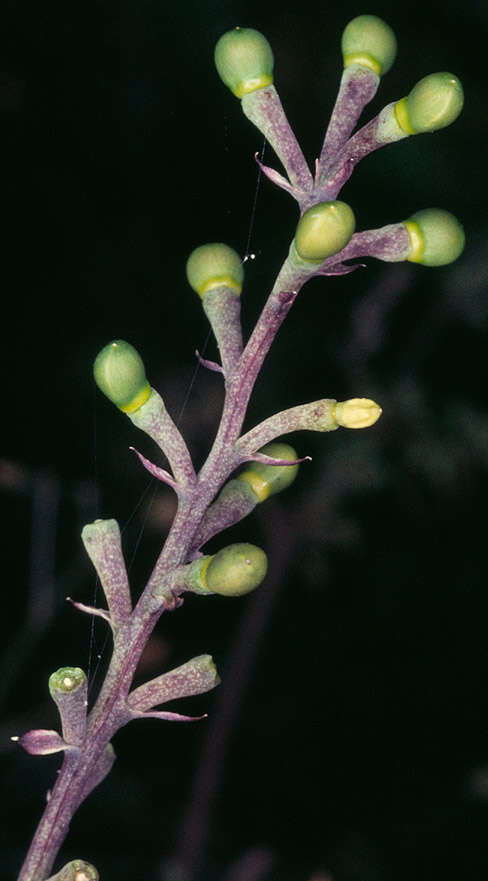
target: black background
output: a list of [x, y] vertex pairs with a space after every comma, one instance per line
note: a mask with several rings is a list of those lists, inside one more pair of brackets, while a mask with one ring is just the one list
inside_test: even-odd
[[[452, 70], [465, 86], [466, 107], [452, 128], [390, 146], [363, 161], [341, 195], [354, 209], [359, 229], [385, 225], [431, 205], [450, 209], [465, 225], [468, 246], [457, 264], [439, 269], [374, 263], [343, 279], [314, 280], [303, 290], [269, 356], [250, 408], [249, 425], [279, 409], [322, 397], [373, 396], [385, 409], [381, 421], [369, 431], [292, 438], [300, 455], [313, 455], [292, 488], [232, 531], [231, 539], [259, 542], [270, 554], [270, 576], [257, 595], [234, 601], [194, 598], [158, 625], [141, 675], [148, 677], [203, 652], [212, 653], [232, 689], [179, 703], [178, 710], [209, 713], [209, 720], [185, 726], [148, 721], [130, 726], [115, 737], [118, 761], [112, 774], [78, 812], [58, 865], [79, 856], [96, 863], [103, 879], [178, 881], [187, 877], [167, 867], [176, 855], [196, 866], [192, 880], [307, 881], [312, 877], [346, 881], [477, 881], [487, 873], [488, 775], [485, 510], [488, 427], [485, 390], [487, 325], [486, 150], [486, 5], [480, 2], [359, 6], [355, 3], [168, 3], [152, 1], [42, 3], [6, 2], [1, 16], [2, 192], [3, 236], [2, 432], [3, 598], [2, 722], [1, 879], [15, 878], [60, 759], [32, 758], [8, 739], [31, 727], [56, 727], [55, 712], [46, 700], [48, 674], [63, 664], [83, 665], [103, 652], [104, 630], [68, 607], [66, 594], [91, 603], [96, 582], [80, 546], [81, 523], [99, 516], [119, 519], [135, 597], [149, 574], [172, 512], [171, 494], [151, 486], [128, 446], [155, 454], [150, 444], [94, 390], [90, 367], [99, 348], [112, 338], [128, 338], [143, 355], [151, 383], [160, 390], [201, 465], [218, 422], [222, 390], [218, 375], [195, 371], [194, 349], [204, 347], [208, 328], [197, 297], [184, 280], [185, 259], [198, 243], [222, 239], [255, 259], [247, 262], [242, 320], [250, 330], [292, 238], [297, 215], [293, 201], [265, 180], [258, 186], [254, 154], [264, 143], [214, 72], [213, 49], [219, 35], [237, 24], [260, 29], [273, 45], [277, 88], [308, 159], [317, 155], [340, 77], [340, 34], [351, 17], [367, 11], [384, 17], [396, 31], [400, 50], [364, 120], [431, 71]], [[190, 844], [184, 819], [208, 730], [233, 709], [231, 732], [216, 751], [218, 774], [214, 803], [201, 809], [202, 852]], [[240, 633], [242, 668], [229, 660]], [[269, 147], [264, 161], [279, 167]]]

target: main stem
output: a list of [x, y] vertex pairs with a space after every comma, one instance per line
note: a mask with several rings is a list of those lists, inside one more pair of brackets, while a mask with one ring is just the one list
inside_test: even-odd
[[[83, 800], [97, 761], [117, 730], [129, 721], [126, 700], [140, 656], [158, 619], [167, 608], [171, 608], [171, 593], [161, 593], [161, 587], [170, 583], [170, 571], [185, 561], [194, 535], [206, 510], [217, 492], [238, 463], [236, 447], [253, 387], [267, 353], [303, 282], [292, 278], [291, 290], [282, 291], [276, 286], [268, 299], [246, 347], [233, 372], [226, 380], [226, 394], [221, 421], [212, 449], [195, 485], [180, 500], [176, 516], [152, 574], [128, 622], [116, 634], [113, 654], [101, 691], [89, 716], [85, 741], [78, 750], [66, 751], [62, 767], [18, 877], [18, 881], [40, 881], [47, 878], [67, 834], [72, 817]], [[161, 603], [155, 609], [155, 594], [161, 597]]]

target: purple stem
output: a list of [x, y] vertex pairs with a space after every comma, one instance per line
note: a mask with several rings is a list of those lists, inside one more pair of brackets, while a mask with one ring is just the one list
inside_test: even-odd
[[308, 190], [312, 187], [313, 181], [312, 176], [300, 147], [288, 120], [275, 87], [271, 85], [251, 92], [243, 97], [241, 103], [244, 114], [262, 133], [270, 144], [283, 165], [292, 185], [300, 189]]
[[411, 251], [411, 244], [408, 232], [403, 223], [395, 223], [376, 229], [364, 231], [354, 234], [344, 249], [326, 260], [320, 267], [320, 273], [326, 274], [328, 269], [345, 260], [356, 259], [362, 257], [372, 257], [387, 262], [400, 262], [406, 260]]
[[[215, 495], [239, 461], [236, 445], [242, 426], [251, 392], [266, 355], [304, 280], [287, 272], [293, 286], [292, 291], [274, 288], [265, 305], [232, 377], [227, 381], [224, 408], [219, 429], [210, 454], [195, 483], [191, 483], [193, 467], [179, 448], [173, 464], [187, 482], [187, 492], [180, 498], [177, 512], [164, 546], [146, 586], [128, 621], [122, 621], [114, 634], [114, 650], [106, 676], [97, 700], [87, 720], [87, 735], [78, 752], [65, 755], [62, 768], [21, 870], [18, 881], [41, 881], [48, 876], [67, 833], [72, 816], [85, 796], [92, 788], [91, 781], [96, 770], [99, 783], [100, 758], [115, 732], [131, 719], [127, 697], [140, 656], [157, 621], [163, 612], [177, 607], [177, 591], [172, 590], [172, 574], [175, 568], [187, 560], [193, 540], [205, 512]], [[140, 426], [156, 439], [159, 431], [156, 413], [145, 418]], [[174, 441], [175, 435], [171, 423], [168, 427]], [[179, 432], [175, 444], [180, 447]], [[120, 555], [118, 565], [124, 566]]]
[[366, 104], [370, 102], [376, 93], [380, 80], [379, 76], [371, 70], [359, 64], [352, 64], [343, 71], [339, 91], [326, 133], [319, 160], [318, 173], [319, 180], [326, 174], [326, 170], [336, 159], [352, 132]]
[[314, 196], [316, 201], [335, 200], [344, 185], [351, 176], [356, 166], [361, 159], [380, 148], [408, 136], [406, 132], [402, 131], [395, 121], [393, 110], [397, 101], [388, 105], [374, 118], [364, 126], [346, 142], [337, 161], [330, 163], [322, 170], [319, 184], [316, 186]]

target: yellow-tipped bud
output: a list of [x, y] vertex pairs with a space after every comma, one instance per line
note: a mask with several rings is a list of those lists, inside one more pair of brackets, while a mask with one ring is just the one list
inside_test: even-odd
[[[253, 462], [239, 474], [237, 479], [245, 482], [250, 486], [260, 502], [285, 489], [293, 482], [298, 472], [299, 465], [271, 465], [258, 462]], [[296, 452], [289, 444], [274, 442], [263, 447], [259, 452], [265, 455], [278, 459], [295, 460], [297, 456]]]
[[135, 412], [146, 402], [151, 393], [151, 389], [147, 381], [143, 362], [135, 348], [125, 340], [115, 340], [102, 349], [95, 360], [93, 370], [96, 383], [102, 392], [121, 410], [128, 413]]
[[224, 596], [238, 596], [243, 595], [253, 590], [261, 584], [267, 572], [267, 558], [265, 553], [259, 548], [251, 544], [241, 543], [228, 546], [214, 555], [201, 558], [191, 565], [188, 577], [188, 589], [198, 594], [218, 594]]
[[392, 65], [396, 57], [397, 45], [396, 37], [391, 27], [380, 18], [373, 15], [360, 15], [349, 22], [343, 33], [341, 44], [345, 68], [354, 63], [360, 64], [371, 69], [379, 76], [387, 72]]
[[432, 208], [422, 210], [411, 216], [404, 224], [408, 233], [412, 249], [407, 259], [428, 266], [439, 266], [449, 264], [458, 258], [464, 249], [465, 241], [465, 234], [462, 226], [455, 216], [449, 212], [441, 209]]
[[218, 40], [215, 50], [215, 62], [218, 73], [225, 85], [240, 99], [245, 95], [256, 90], [272, 84], [274, 59], [271, 47], [265, 37], [259, 31], [249, 28], [242, 28], [238, 27], [226, 33]]
[[382, 408], [372, 400], [364, 398], [355, 398], [342, 402], [337, 402], [335, 406], [334, 416], [338, 425], [352, 429], [358, 429], [372, 426], [379, 418], [382, 412]]
[[224, 286], [233, 290], [240, 294], [244, 276], [242, 262], [237, 252], [224, 243], [210, 243], [198, 247], [191, 253], [186, 265], [186, 273], [189, 284], [202, 298], [207, 291], [217, 287]]
[[80, 687], [85, 685], [87, 681], [86, 675], [81, 668], [73, 667], [63, 667], [54, 672], [49, 678], [49, 689], [51, 696], [55, 697], [59, 692], [67, 694], [77, 691]]
[[450, 124], [458, 117], [462, 109], [464, 101], [463, 88], [458, 78], [453, 74], [446, 72], [439, 72], [425, 77], [418, 82], [407, 96], [396, 103], [394, 111], [396, 119], [402, 130], [409, 134], [415, 134], [434, 131]]
[[349, 241], [355, 230], [355, 218], [352, 209], [343, 201], [329, 201], [316, 204], [305, 211], [298, 223], [294, 241], [295, 250], [300, 258], [305, 261], [318, 264], [343, 249]]

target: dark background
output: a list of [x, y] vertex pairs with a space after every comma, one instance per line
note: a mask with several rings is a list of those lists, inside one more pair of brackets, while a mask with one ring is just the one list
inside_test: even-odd
[[[150, 571], [172, 512], [171, 494], [152, 486], [127, 447], [134, 443], [151, 456], [152, 446], [94, 390], [90, 367], [99, 348], [112, 338], [129, 339], [143, 355], [151, 383], [162, 392], [200, 465], [218, 424], [222, 387], [218, 375], [195, 371], [194, 349], [206, 346], [207, 323], [197, 298], [184, 280], [185, 259], [196, 244], [219, 239], [256, 258], [247, 262], [242, 316], [249, 331], [286, 253], [298, 215], [292, 199], [262, 180], [256, 195], [255, 153], [264, 143], [216, 75], [211, 54], [219, 35], [235, 25], [258, 27], [273, 45], [277, 88], [308, 159], [317, 155], [340, 77], [340, 34], [350, 18], [365, 11], [385, 17], [398, 35], [399, 57], [364, 116], [366, 120], [430, 71], [451, 69], [465, 84], [466, 109], [451, 128], [389, 147], [364, 160], [343, 192], [362, 230], [403, 219], [424, 206], [448, 207], [465, 225], [468, 246], [457, 264], [439, 269], [374, 263], [344, 279], [314, 280], [303, 290], [270, 354], [251, 405], [248, 425], [282, 408], [318, 398], [374, 397], [385, 410], [379, 423], [369, 431], [291, 438], [300, 455], [313, 455], [290, 490], [231, 531], [230, 539], [259, 542], [270, 554], [270, 576], [257, 594], [235, 601], [189, 598], [181, 610], [160, 620], [140, 675], [149, 677], [205, 651], [213, 654], [225, 683], [213, 694], [179, 703], [178, 710], [210, 713], [207, 721], [185, 726], [150, 721], [131, 725], [116, 736], [117, 767], [75, 818], [59, 864], [80, 856], [96, 864], [103, 879], [157, 881], [392, 881], [478, 881], [488, 872], [488, 775], [485, 512], [488, 429], [485, 388], [487, 327], [486, 120], [487, 7], [480, 2], [359, 6], [355, 3], [166, 3], [159, 1], [41, 3], [5, 2], [1, 15], [0, 100], [2, 107], [2, 382], [3, 656], [0, 660], [2, 776], [0, 878], [15, 878], [60, 759], [24, 755], [8, 738], [31, 727], [56, 727], [56, 716], [47, 699], [47, 677], [62, 664], [88, 666], [95, 691], [108, 651], [103, 630], [67, 606], [65, 595], [93, 603], [95, 580], [78, 540], [81, 525], [99, 515], [120, 521], [135, 597]], [[191, 813], [193, 779], [210, 798]], [[269, 147], [264, 161], [279, 167]]]

